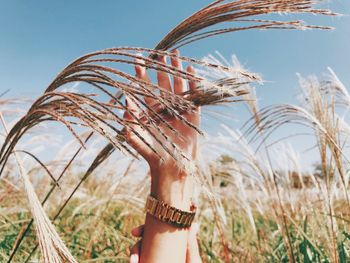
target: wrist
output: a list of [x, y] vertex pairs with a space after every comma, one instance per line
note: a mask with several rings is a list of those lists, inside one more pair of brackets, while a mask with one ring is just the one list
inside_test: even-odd
[[182, 210], [189, 210], [191, 205], [191, 201], [193, 193], [193, 178], [178, 169], [169, 169], [171, 170], [163, 169], [157, 169], [151, 168], [151, 195], [159, 200], [161, 200], [170, 205]]

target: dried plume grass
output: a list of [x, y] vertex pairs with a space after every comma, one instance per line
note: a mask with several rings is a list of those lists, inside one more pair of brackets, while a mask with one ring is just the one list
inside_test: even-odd
[[[349, 95], [346, 89], [331, 69], [329, 69], [330, 75], [325, 81], [319, 81], [316, 77], [312, 76], [306, 79], [299, 76], [301, 90], [302, 92], [300, 98], [301, 102], [299, 106], [293, 105], [274, 105], [261, 109], [258, 113], [260, 121], [257, 126], [254, 117], [245, 125], [245, 135], [250, 137], [250, 142], [262, 139], [259, 144], [261, 147], [271, 134], [281, 126], [292, 123], [301, 125], [311, 129], [316, 140], [316, 144], [314, 148], [319, 152], [320, 160], [320, 169], [323, 180], [311, 175], [315, 185], [318, 188], [320, 197], [325, 201], [322, 202], [324, 213], [328, 215], [327, 219], [329, 223], [325, 225], [327, 232], [328, 243], [332, 252], [332, 261], [338, 262], [337, 247], [337, 231], [338, 229], [335, 211], [335, 202], [340, 199], [344, 200], [346, 209], [349, 210], [350, 206], [348, 189], [349, 187], [349, 176], [348, 169], [350, 162], [346, 154], [350, 129], [343, 116], [337, 114], [341, 110], [348, 111], [350, 103]], [[276, 189], [281, 186], [275, 185]], [[264, 136], [260, 136], [263, 132]]]
[[[52, 223], [45, 212], [36, 194], [33, 186], [25, 169], [22, 161], [17, 152], [14, 153], [19, 173], [23, 182], [33, 217], [36, 223], [36, 231], [40, 246], [43, 255], [44, 260], [48, 262], [55, 262], [59, 263], [62, 259], [67, 262], [77, 262], [71, 254], [59, 236], [57, 232]], [[4, 119], [0, 112], [0, 118], [4, 128], [7, 132], [8, 129]]]

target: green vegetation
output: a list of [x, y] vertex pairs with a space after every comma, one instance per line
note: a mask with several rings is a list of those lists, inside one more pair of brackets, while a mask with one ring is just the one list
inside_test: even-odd
[[[316, 208], [307, 212], [308, 216], [302, 217], [295, 214], [293, 218], [287, 219], [287, 228], [280, 230], [281, 224], [272, 211], [266, 211], [262, 214], [255, 211], [256, 232], [254, 232], [248, 219], [242, 211], [233, 206], [229, 196], [223, 200], [228, 221], [225, 230], [225, 241], [221, 238], [214, 220], [211, 219], [213, 215], [202, 210], [199, 216], [201, 224], [198, 239], [200, 245], [202, 258], [207, 262], [223, 262], [225, 258], [224, 244], [227, 244], [228, 253], [232, 256], [233, 262], [289, 262], [289, 254], [291, 249], [295, 262], [333, 262], [332, 250], [329, 250], [330, 245], [325, 232], [326, 224], [328, 217], [322, 214], [321, 210]], [[143, 219], [142, 211], [137, 211], [133, 213], [131, 208], [120, 201], [110, 202], [107, 208], [106, 203], [94, 208], [88, 206], [78, 209], [84, 202], [76, 199], [67, 206], [63, 213], [55, 223], [58, 231], [72, 253], [79, 262], [127, 262], [128, 256], [128, 249], [136, 240], [130, 236], [130, 230], [141, 223]], [[30, 219], [30, 213], [22, 211], [12, 213], [8, 215], [1, 214], [0, 235], [0, 262], [5, 262], [8, 258], [13, 245], [18, 235], [28, 223]], [[340, 263], [350, 262], [350, 241], [349, 226], [343, 219], [339, 218], [338, 223], [336, 251]], [[23, 262], [37, 242], [34, 229], [30, 230], [15, 257], [13, 262]], [[19, 201], [12, 198], [2, 204], [0, 209], [8, 209], [10, 205]], [[287, 229], [290, 240], [290, 247], [285, 245], [286, 233]], [[34, 262], [40, 256], [36, 253], [29, 262]], [[339, 212], [345, 211], [343, 207], [339, 206]], [[285, 211], [290, 215], [291, 211]]]

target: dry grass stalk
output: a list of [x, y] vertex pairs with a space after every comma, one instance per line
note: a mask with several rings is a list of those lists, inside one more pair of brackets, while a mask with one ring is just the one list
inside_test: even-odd
[[[18, 170], [23, 182], [26, 191], [29, 204], [33, 217], [35, 223], [36, 231], [38, 237], [42, 255], [44, 262], [53, 263], [58, 263], [63, 261], [72, 263], [77, 262], [72, 255], [59, 236], [50, 220], [44, 210], [36, 194], [33, 186], [29, 179], [29, 177], [17, 152], [13, 152], [18, 166]], [[8, 129], [2, 114], [0, 112], [0, 118], [4, 128], [7, 133]]]
[[[157, 50], [167, 50], [174, 47], [177, 48], [195, 41], [212, 36], [241, 30], [254, 29], [303, 29], [313, 28], [330, 29], [330, 27], [314, 26], [307, 25], [302, 21], [271, 21], [260, 19], [247, 19], [247, 17], [252, 17], [274, 13], [306, 13], [328, 15], [337, 15], [327, 10], [323, 10], [313, 9], [314, 0], [268, 0], [264, 1], [250, 0], [227, 1], [223, 0], [219, 0], [214, 2], [192, 15], [181, 23], [170, 32], [167, 35], [156, 47]], [[249, 24], [247, 26], [227, 28], [204, 31], [212, 26], [225, 23], [232, 23], [237, 22]]]

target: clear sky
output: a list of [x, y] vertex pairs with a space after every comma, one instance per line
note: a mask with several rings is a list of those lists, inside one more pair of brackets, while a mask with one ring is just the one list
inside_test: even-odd
[[[163, 0], [129, 1], [103, 0], [98, 1], [86, 0], [64, 0], [56, 1], [38, 0], [34, 1], [16, 0], [0, 0], [0, 91], [11, 89], [7, 97], [25, 96], [34, 98], [40, 95], [56, 74], [74, 59], [86, 53], [110, 47], [123, 46], [140, 46], [152, 48], [166, 33], [187, 16], [211, 1], [177, 1]], [[259, 88], [257, 93], [262, 105], [277, 103], [295, 102], [295, 96], [298, 91], [296, 71], [304, 75], [315, 74], [320, 75], [328, 66], [332, 67], [346, 86], [350, 87], [350, 0], [336, 0], [319, 6], [323, 8], [328, 8], [346, 15], [341, 17], [317, 17], [312, 15], [298, 16], [313, 24], [333, 26], [337, 30], [329, 31], [314, 30], [310, 31], [255, 31], [239, 32], [212, 38], [198, 42], [182, 49], [182, 55], [200, 58], [217, 50], [227, 57], [235, 53], [242, 64], [252, 71], [261, 73], [265, 80], [272, 81]], [[287, 19], [284, 14], [282, 19]]]

